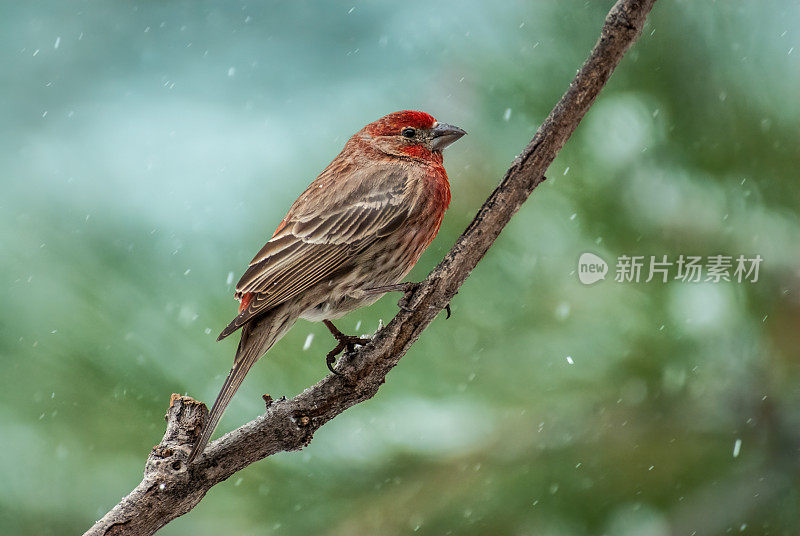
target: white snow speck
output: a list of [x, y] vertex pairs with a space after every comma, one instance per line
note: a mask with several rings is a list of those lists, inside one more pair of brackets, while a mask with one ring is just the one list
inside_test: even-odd
[[573, 358], [571, 356], [567, 356], [566, 359], [567, 363], [571, 365], [575, 364], [574, 363]]
[[159, 488], [160, 490], [164, 490], [166, 486], [165, 483], [161, 483], [160, 485], [159, 483]]
[[59, 35], [55, 40], [54, 45], [54, 49], [58, 49], [60, 45], [61, 39], [61, 38]]
[[504, 113], [503, 117], [504, 121], [508, 122], [510, 120], [512, 112], [512, 110], [511, 108], [507, 108]]
[[355, 7], [354, 6], [352, 7], [348, 10], [348, 14], [350, 14], [354, 11]]
[[232, 77], [234, 76], [236, 71], [235, 67], [230, 67], [227, 72], [228, 77]]
[[569, 172], [570, 168], [571, 167], [567, 166], [564, 171], [563, 173], [564, 177]]
[[570, 217], [570, 220], [573, 221], [576, 219], [577, 213], [573, 213]]
[[227, 285], [231, 285], [233, 282], [234, 276], [234, 272], [232, 271], [230, 271], [227, 276], [226, 283]]
[[186, 269], [183, 275], [185, 276], [189, 275], [189, 274], [191, 271], [191, 269]]
[[355, 330], [359, 330], [361, 326], [362, 322], [363, 321], [359, 320], [356, 325], [355, 328]]
[[305, 351], [309, 349], [311, 345], [314, 338], [314, 333], [309, 333], [306, 338], [302, 349]]
[[738, 437], [735, 441], [732, 454], [734, 458], [738, 457], [740, 452], [742, 440]]

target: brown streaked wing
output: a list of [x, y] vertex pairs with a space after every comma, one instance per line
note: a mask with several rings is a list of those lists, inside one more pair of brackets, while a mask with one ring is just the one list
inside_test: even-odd
[[237, 285], [237, 295], [251, 292], [254, 296], [249, 307], [241, 313], [243, 323], [256, 314], [296, 296], [339, 270], [357, 253], [367, 248], [378, 239], [394, 231], [408, 218], [410, 210], [405, 202], [408, 184], [407, 174], [391, 170], [376, 180], [374, 176], [362, 177], [352, 175], [347, 179], [356, 187], [350, 187], [335, 205], [314, 212], [296, 204], [291, 209], [282, 228], [255, 257]]

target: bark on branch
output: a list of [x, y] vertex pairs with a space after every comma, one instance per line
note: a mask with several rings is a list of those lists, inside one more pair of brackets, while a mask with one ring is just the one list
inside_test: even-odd
[[645, 19], [656, 0], [618, 0], [608, 14], [598, 42], [566, 92], [520, 155], [514, 160], [500, 183], [444, 259], [409, 297], [408, 310], [403, 310], [364, 347], [341, 358], [337, 367], [340, 376], [329, 375], [292, 399], [267, 400], [266, 413], [212, 443], [194, 463], [187, 465], [185, 460], [208, 412], [205, 405], [189, 397], [173, 395], [167, 414], [167, 430], [161, 443], [154, 447], [147, 460], [142, 482], [115, 507], [87, 531], [87, 535], [115, 534], [148, 535], [195, 507], [210, 488], [256, 461], [281, 451], [299, 450], [308, 444], [318, 428], [348, 408], [375, 395], [386, 376], [454, 295], [522, 204], [545, 178], [544, 173], [586, 113], [625, 53], [641, 33]]

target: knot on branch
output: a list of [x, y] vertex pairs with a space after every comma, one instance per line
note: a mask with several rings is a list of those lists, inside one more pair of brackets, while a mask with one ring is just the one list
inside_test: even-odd
[[153, 447], [145, 467], [145, 478], [167, 479], [186, 471], [186, 465], [185, 460], [192, 446], [199, 436], [203, 425], [209, 415], [209, 411], [204, 404], [190, 397], [172, 393], [170, 403], [165, 418], [167, 425], [166, 431], [160, 443]]

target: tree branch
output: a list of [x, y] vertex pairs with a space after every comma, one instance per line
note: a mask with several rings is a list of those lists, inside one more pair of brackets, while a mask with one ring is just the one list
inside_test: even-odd
[[254, 462], [278, 452], [298, 450], [307, 445], [318, 428], [348, 408], [374, 396], [387, 375], [442, 309], [446, 306], [506, 225], [535, 188], [545, 179], [545, 172], [592, 104], [625, 53], [641, 33], [645, 19], [656, 0], [619, 0], [608, 14], [598, 42], [566, 92], [520, 155], [515, 159], [502, 180], [444, 259], [414, 291], [408, 298], [408, 310], [403, 310], [365, 346], [342, 357], [337, 367], [338, 375], [330, 375], [292, 399], [273, 401], [266, 396], [267, 412], [214, 442], [188, 467], [185, 461], [208, 412], [205, 406], [191, 398], [173, 394], [167, 414], [167, 431], [162, 441], [150, 452], [141, 483], [88, 531], [87, 535], [114, 534], [149, 535], [197, 505], [209, 489]]

